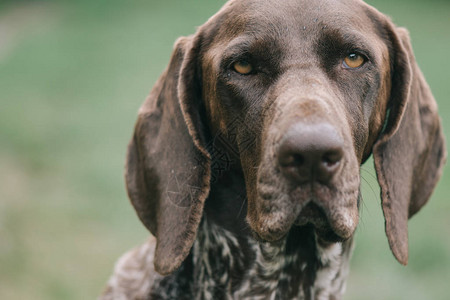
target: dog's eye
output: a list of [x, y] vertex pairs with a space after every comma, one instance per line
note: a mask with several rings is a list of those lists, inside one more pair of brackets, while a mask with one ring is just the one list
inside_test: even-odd
[[239, 73], [243, 75], [247, 75], [251, 73], [253, 70], [253, 69], [252, 65], [248, 62], [244, 60], [240, 60], [240, 61], [234, 63], [233, 66], [234, 70]]
[[350, 69], [354, 69], [360, 67], [366, 62], [366, 58], [362, 55], [357, 53], [349, 53], [344, 59], [343, 64], [344, 68]]

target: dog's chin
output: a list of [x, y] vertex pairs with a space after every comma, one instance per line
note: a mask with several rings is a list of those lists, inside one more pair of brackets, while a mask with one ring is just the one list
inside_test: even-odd
[[336, 233], [332, 228], [322, 208], [311, 202], [305, 207], [303, 209], [298, 217], [294, 223], [294, 225], [299, 227], [312, 226], [314, 229], [317, 236], [321, 241], [331, 243], [342, 242], [349, 238], [347, 237], [343, 237]]
[[252, 231], [254, 239], [260, 242], [267, 242], [276, 243], [284, 239], [292, 227], [292, 223], [291, 226], [282, 228], [269, 226], [258, 226], [258, 229], [253, 228]]
[[257, 232], [259, 231], [252, 230], [252, 234], [254, 239], [259, 242], [262, 243], [277, 243], [281, 241], [286, 237], [287, 233], [287, 232], [283, 234], [277, 235], [268, 235], [263, 233]]
[[351, 236], [342, 236], [335, 231], [331, 225], [322, 208], [312, 202], [311, 202], [303, 208], [297, 218], [288, 226], [281, 228], [277, 228], [265, 227], [264, 230], [253, 230], [253, 235], [256, 240], [262, 242], [266, 242], [277, 243], [285, 238], [293, 227], [312, 227], [318, 238], [321, 242], [332, 243], [342, 242], [348, 239]]
[[303, 227], [306, 226], [311, 226], [313, 227], [318, 238], [322, 241], [331, 243], [342, 242], [348, 239], [350, 236], [343, 236], [339, 234], [334, 230], [329, 221], [323, 209], [311, 201], [308, 205], [303, 208], [300, 214], [294, 223], [295, 226]]

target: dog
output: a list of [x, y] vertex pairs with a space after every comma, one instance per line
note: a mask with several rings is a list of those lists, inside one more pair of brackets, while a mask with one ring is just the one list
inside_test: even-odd
[[360, 167], [372, 154], [380, 188], [387, 236], [393, 255], [404, 266], [408, 261], [408, 241], [407, 222], [428, 200], [441, 174], [446, 157], [445, 143], [435, 100], [414, 58], [407, 30], [395, 26], [388, 17], [360, 0], [231, 0], [191, 36], [180, 38], [176, 43], [169, 64], [141, 108], [127, 155], [126, 182], [129, 197], [140, 219], [153, 236], [147, 243], [127, 253], [120, 259], [101, 299], [341, 299], [344, 292], [360, 203]]

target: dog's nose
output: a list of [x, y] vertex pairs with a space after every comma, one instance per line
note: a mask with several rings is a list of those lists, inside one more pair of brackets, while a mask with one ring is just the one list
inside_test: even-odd
[[281, 171], [288, 179], [300, 184], [317, 181], [321, 183], [328, 183], [333, 176], [339, 170], [343, 156], [343, 140], [336, 130], [332, 125], [327, 123], [311, 124], [298, 123], [289, 128], [285, 136], [282, 140], [278, 152], [278, 161]]

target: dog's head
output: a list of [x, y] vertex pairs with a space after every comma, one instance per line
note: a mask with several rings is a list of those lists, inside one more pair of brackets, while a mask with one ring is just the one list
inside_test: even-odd
[[408, 252], [407, 220], [426, 203], [440, 175], [445, 158], [444, 141], [435, 101], [415, 61], [406, 30], [394, 26], [388, 18], [361, 1], [308, 1], [300, 0], [278, 1], [236, 1], [228, 3], [193, 35], [177, 42], [169, 65], [140, 110], [134, 137], [129, 146], [126, 175], [129, 196], [142, 221], [157, 238], [155, 265], [158, 272], [168, 274], [178, 267], [187, 255], [193, 243], [211, 181], [211, 166], [216, 158], [207, 145], [212, 137], [223, 136], [238, 153], [240, 166], [244, 175], [248, 202], [247, 221], [257, 237], [268, 242], [283, 238], [292, 226], [313, 225], [320, 239], [333, 242], [347, 239], [352, 236], [358, 223], [360, 166], [372, 153], [380, 186], [388, 240], [395, 257], [403, 264], [407, 264]]

